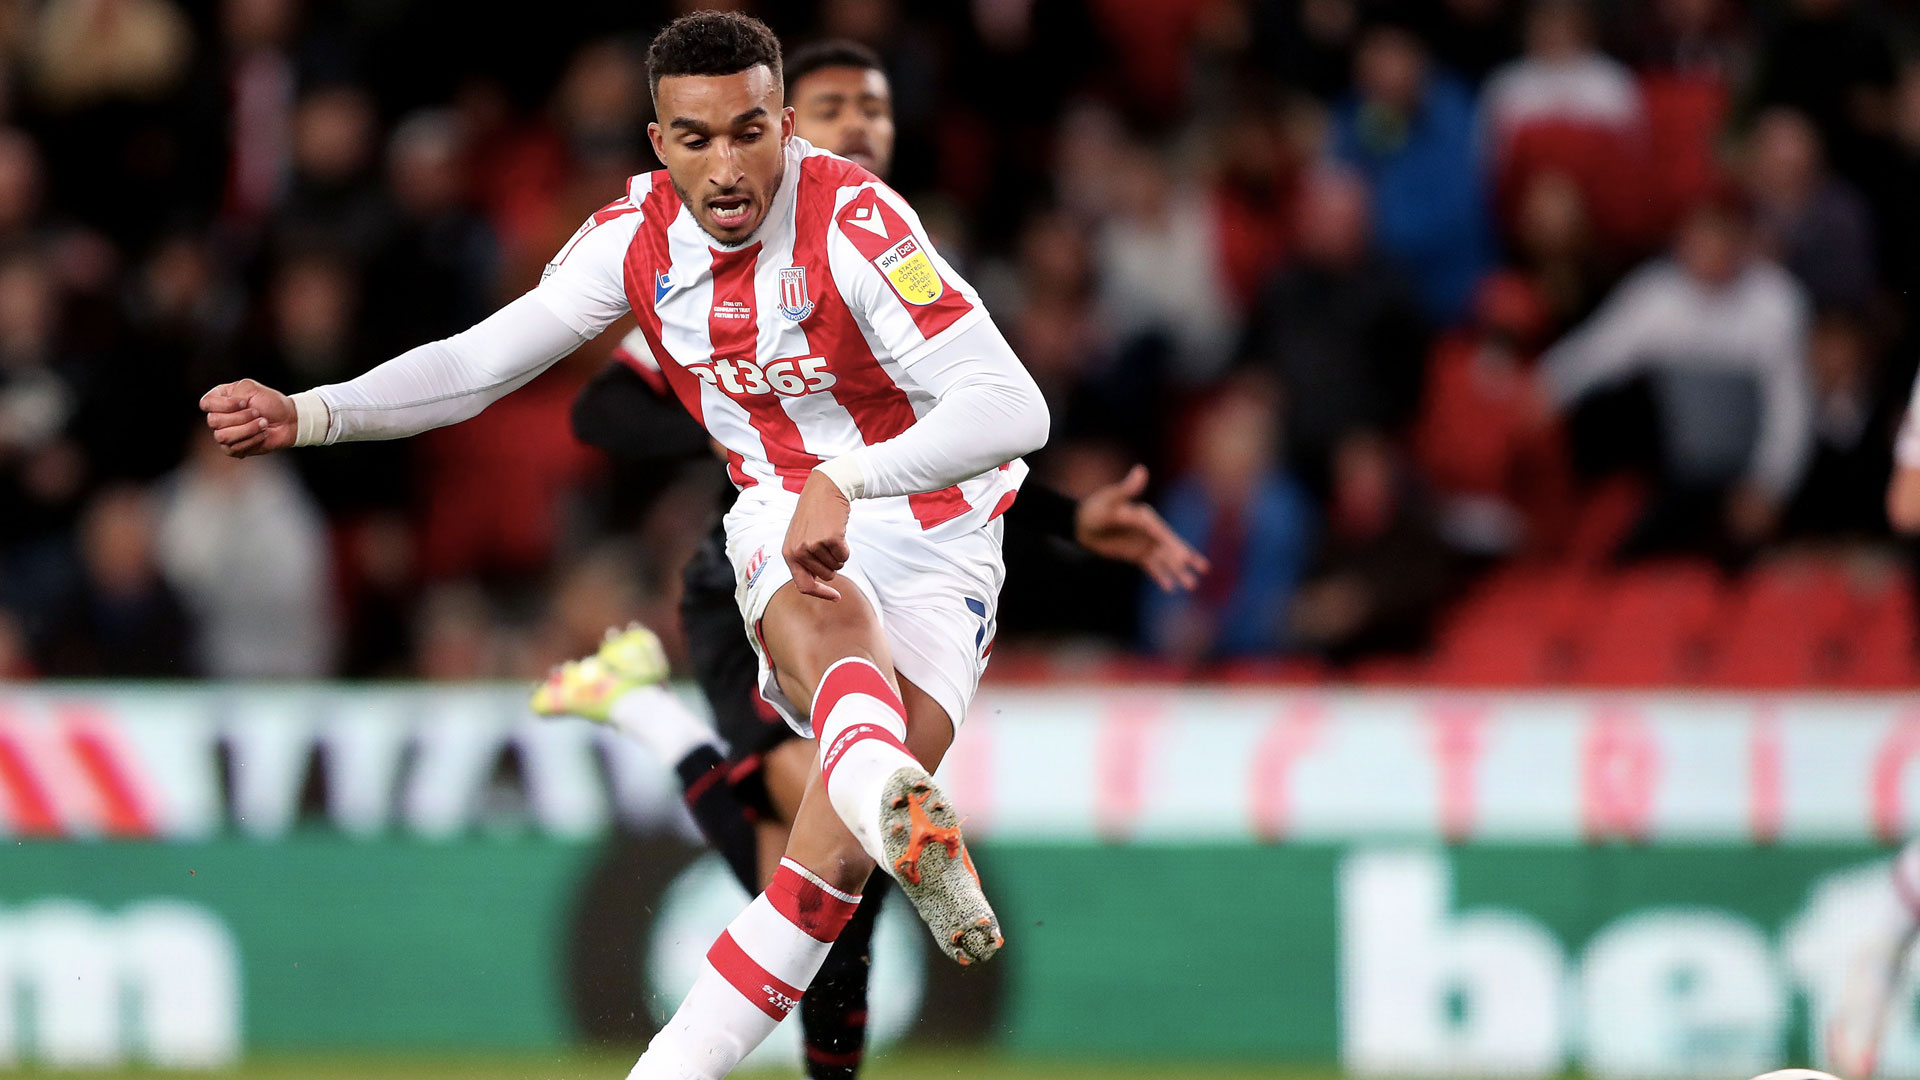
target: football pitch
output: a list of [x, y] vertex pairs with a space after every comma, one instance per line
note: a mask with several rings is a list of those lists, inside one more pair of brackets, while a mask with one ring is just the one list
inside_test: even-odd
[[[146, 1068], [102, 1071], [25, 1069], [17, 1072], [0, 1069], [0, 1077], [40, 1077], [63, 1080], [153, 1080], [171, 1076], [187, 1080], [489, 1080], [620, 1080], [631, 1067], [636, 1054], [596, 1052], [551, 1056], [501, 1055], [263, 1057], [236, 1068], [207, 1072], [167, 1072]], [[1044, 1062], [975, 1053], [916, 1053], [894, 1053], [878, 1057], [860, 1072], [864, 1080], [1338, 1080], [1336, 1071], [1279, 1066], [1119, 1062]], [[795, 1080], [801, 1075], [797, 1069], [736, 1072], [737, 1080]]]

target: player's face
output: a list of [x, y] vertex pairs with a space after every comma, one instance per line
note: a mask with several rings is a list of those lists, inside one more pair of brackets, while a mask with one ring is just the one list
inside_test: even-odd
[[702, 229], [720, 241], [733, 244], [747, 239], [765, 218], [784, 175], [784, 149], [794, 130], [793, 110], [784, 107], [782, 87], [765, 65], [727, 76], [671, 76], [660, 79], [654, 100], [659, 121], [648, 126], [654, 151], [666, 167], [675, 189]]
[[796, 119], [796, 133], [813, 144], [850, 159], [883, 177], [890, 169], [895, 133], [889, 81], [882, 72], [860, 67], [829, 67], [810, 72], [792, 87], [792, 106]]

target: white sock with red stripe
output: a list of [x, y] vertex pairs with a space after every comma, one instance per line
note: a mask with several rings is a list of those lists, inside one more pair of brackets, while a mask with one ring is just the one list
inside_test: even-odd
[[710, 949], [694, 985], [670, 1021], [658, 1033], [630, 1073], [628, 1080], [720, 1080], [791, 1012], [824, 961], [831, 946], [858, 906], [859, 896], [836, 890], [791, 859], [783, 859], [769, 886], [725, 930]]
[[828, 667], [815, 692], [811, 716], [822, 748], [822, 766], [829, 802], [871, 858], [884, 867], [887, 861], [880, 827], [881, 797], [885, 782], [901, 767], [922, 768], [905, 746], [906, 716], [901, 699], [874, 664], [851, 656]]

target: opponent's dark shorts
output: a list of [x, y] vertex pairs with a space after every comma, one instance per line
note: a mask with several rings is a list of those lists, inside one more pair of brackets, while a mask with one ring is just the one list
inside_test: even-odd
[[764, 755], [781, 742], [798, 737], [758, 692], [758, 659], [744, 633], [735, 595], [734, 569], [727, 555], [724, 530], [716, 526], [684, 568], [681, 617], [695, 676], [714, 715], [716, 729], [729, 746], [728, 779], [741, 801], [759, 814], [772, 813], [761, 767]]

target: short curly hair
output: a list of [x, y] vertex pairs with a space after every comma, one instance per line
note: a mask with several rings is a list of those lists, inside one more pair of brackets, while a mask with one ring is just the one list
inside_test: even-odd
[[739, 12], [702, 10], [679, 16], [663, 28], [652, 40], [647, 55], [649, 90], [657, 98], [659, 80], [667, 76], [715, 76], [736, 74], [761, 65], [767, 66], [777, 84], [784, 82], [781, 49], [778, 39], [762, 21]]
[[843, 39], [830, 39], [803, 46], [786, 59], [785, 83], [790, 96], [793, 87], [808, 75], [821, 70], [833, 68], [852, 68], [878, 71], [885, 75], [885, 68], [881, 60], [871, 49], [854, 41]]

